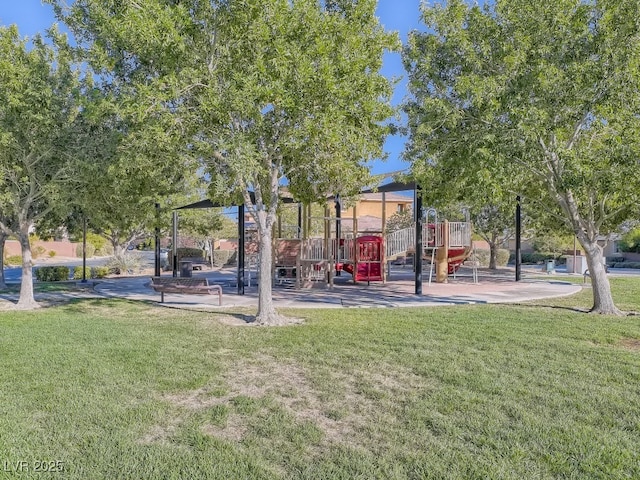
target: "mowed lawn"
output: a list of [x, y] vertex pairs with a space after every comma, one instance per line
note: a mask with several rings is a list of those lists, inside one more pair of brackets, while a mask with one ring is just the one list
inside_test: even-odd
[[[588, 479], [640, 478], [640, 315], [617, 318], [577, 313], [572, 307], [589, 307], [589, 290], [573, 297], [518, 306], [468, 306], [409, 309], [359, 309], [287, 311], [288, 315], [305, 318], [303, 325], [276, 328], [236, 327], [220, 321], [220, 315], [180, 311], [127, 301], [89, 300], [34, 312], [0, 314], [0, 478], [139, 479], [337, 478]], [[613, 279], [612, 284], [620, 307], [640, 311], [640, 279]]]

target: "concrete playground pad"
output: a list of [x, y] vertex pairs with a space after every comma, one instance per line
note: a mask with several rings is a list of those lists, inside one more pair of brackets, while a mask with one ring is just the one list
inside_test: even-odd
[[[337, 277], [334, 288], [323, 287], [304, 289], [296, 289], [293, 283], [273, 284], [273, 300], [277, 308], [361, 308], [434, 306], [468, 304], [513, 303], [570, 295], [580, 291], [583, 286], [562, 281], [556, 278], [544, 279], [527, 279], [517, 282], [505, 276], [481, 276], [476, 284], [469, 276], [459, 276], [445, 284], [423, 282], [422, 295], [416, 295], [413, 275], [405, 272], [401, 275], [393, 275], [387, 283], [378, 282], [353, 284], [350, 276]], [[238, 295], [232, 272], [204, 271], [193, 274], [208, 278], [209, 283], [222, 285], [223, 291], [223, 307], [217, 306], [217, 296], [207, 295], [165, 294], [165, 305], [176, 308], [188, 308], [218, 310], [233, 307], [256, 307], [258, 302], [258, 289], [254, 282], [245, 287], [245, 295]], [[95, 291], [102, 296], [160, 302], [160, 294], [150, 289], [150, 277], [132, 277], [119, 279], [108, 279], [96, 285]]]

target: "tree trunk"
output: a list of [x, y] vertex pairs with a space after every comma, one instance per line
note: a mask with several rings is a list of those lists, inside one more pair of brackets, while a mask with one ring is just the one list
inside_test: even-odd
[[21, 246], [22, 258], [22, 274], [20, 294], [16, 308], [25, 310], [38, 308], [39, 306], [35, 300], [34, 295], [32, 265], [32, 257], [28, 229], [23, 229], [19, 235], [19, 241]]
[[593, 295], [593, 305], [591, 312], [600, 314], [621, 315], [622, 313], [615, 305], [612, 296], [609, 280], [607, 276], [601, 247], [595, 242], [590, 242], [584, 237], [579, 239], [581, 244], [584, 249], [592, 285]]
[[267, 214], [263, 211], [259, 211], [257, 220], [259, 241], [259, 272], [258, 295], [258, 310], [256, 318], [256, 323], [263, 325], [283, 325], [288, 323], [285, 317], [278, 314], [274, 307], [272, 295], [272, 275], [271, 277], [273, 257], [272, 250], [272, 229], [269, 222], [266, 221]]
[[122, 258], [122, 257], [126, 251], [123, 246], [118, 243], [112, 243], [115, 258]]
[[498, 245], [496, 241], [495, 240], [487, 243], [489, 243], [490, 252], [489, 265], [489, 269], [494, 270], [498, 269], [497, 268], [497, 259]]
[[0, 289], [5, 289], [6, 285], [4, 271], [4, 255], [6, 240], [8, 237], [8, 235], [2, 231], [0, 231]]

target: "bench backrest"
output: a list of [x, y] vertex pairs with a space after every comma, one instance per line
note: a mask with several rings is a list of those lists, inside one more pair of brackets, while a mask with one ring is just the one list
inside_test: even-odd
[[208, 286], [208, 278], [200, 278], [178, 277], [152, 277], [151, 279], [152, 285], [160, 286], [158, 285], [167, 286], [175, 285], [192, 286]]

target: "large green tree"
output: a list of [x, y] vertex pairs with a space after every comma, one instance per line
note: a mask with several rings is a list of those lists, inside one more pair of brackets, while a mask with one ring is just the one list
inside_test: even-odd
[[[221, 8], [232, 21], [219, 25], [219, 42], [208, 61], [215, 61], [218, 73], [202, 78], [209, 93], [198, 98], [199, 108], [211, 113], [202, 117], [203, 142], [208, 148], [208, 170], [212, 176], [211, 192], [215, 196], [232, 191], [241, 195], [257, 225], [260, 247], [259, 309], [257, 319], [261, 323], [278, 323], [279, 319], [271, 301], [271, 237], [279, 203], [278, 187], [286, 179], [294, 196], [303, 201], [324, 201], [327, 193], [352, 194], [365, 184], [368, 174], [365, 163], [381, 156], [385, 130], [381, 123], [392, 113], [389, 106], [390, 84], [379, 73], [384, 51], [394, 47], [394, 38], [384, 31], [375, 17], [376, 1], [340, 2], [323, 5], [316, 0], [280, 1], [232, 2]], [[255, 200], [250, 198], [249, 191], [255, 191]]]
[[0, 197], [0, 229], [7, 235], [15, 235], [20, 242], [22, 254], [22, 280], [18, 308], [32, 308], [37, 306], [33, 295], [32, 260], [29, 233], [34, 224], [47, 215], [59, 204], [61, 192], [70, 174], [70, 159], [66, 146], [71, 140], [80, 136], [81, 132], [76, 121], [79, 113], [80, 79], [65, 38], [54, 30], [50, 32], [50, 45], [38, 35], [28, 44], [27, 40], [20, 37], [16, 26], [0, 27], [0, 183], [2, 190]]
[[445, 5], [423, 6], [422, 17], [429, 31], [412, 33], [404, 53], [404, 61], [409, 74], [412, 99], [406, 103], [411, 135], [409, 150], [418, 173], [430, 165], [448, 174], [454, 184], [458, 177], [490, 176], [507, 181], [510, 189], [521, 194], [530, 212], [556, 216], [576, 235], [585, 252], [593, 287], [593, 312], [619, 314], [613, 301], [598, 238], [611, 231], [624, 220], [638, 215], [640, 200], [639, 138], [640, 120], [640, 28], [637, 20], [638, 4], [636, 0], [560, 0], [553, 2], [531, 2], [523, 0], [497, 0], [494, 5], [471, 6], [460, 0], [451, 0]]
[[89, 59], [112, 67], [121, 77], [147, 87], [145, 91], [163, 98], [177, 119], [192, 135], [188, 143], [203, 161], [211, 180], [210, 194], [217, 200], [242, 201], [256, 222], [261, 242], [258, 323], [275, 324], [283, 321], [272, 304], [271, 237], [279, 202], [278, 186], [286, 181], [295, 197], [307, 203], [326, 197], [326, 193], [352, 194], [368, 182], [367, 161], [381, 157], [386, 128], [383, 123], [392, 113], [390, 105], [391, 85], [379, 72], [385, 50], [397, 48], [397, 36], [385, 32], [375, 16], [376, 0], [321, 1], [317, 0], [196, 1], [140, 0], [136, 2], [77, 0], [69, 10], [56, 9], [82, 41], [89, 45]]
[[168, 218], [167, 210], [176, 206], [171, 198], [195, 183], [196, 167], [188, 168], [191, 163], [183, 145], [184, 137], [176, 129], [173, 117], [170, 113], [158, 108], [147, 108], [144, 97], [139, 100], [136, 94], [124, 87], [118, 88], [117, 94], [95, 95], [103, 98], [90, 100], [87, 110], [99, 110], [87, 118], [88, 128], [92, 133], [92, 138], [78, 147], [75, 168], [77, 187], [72, 200], [89, 220], [92, 229], [106, 238], [112, 245], [116, 256], [120, 255], [136, 240], [151, 233], [157, 222], [155, 204], [160, 202], [162, 218]]

